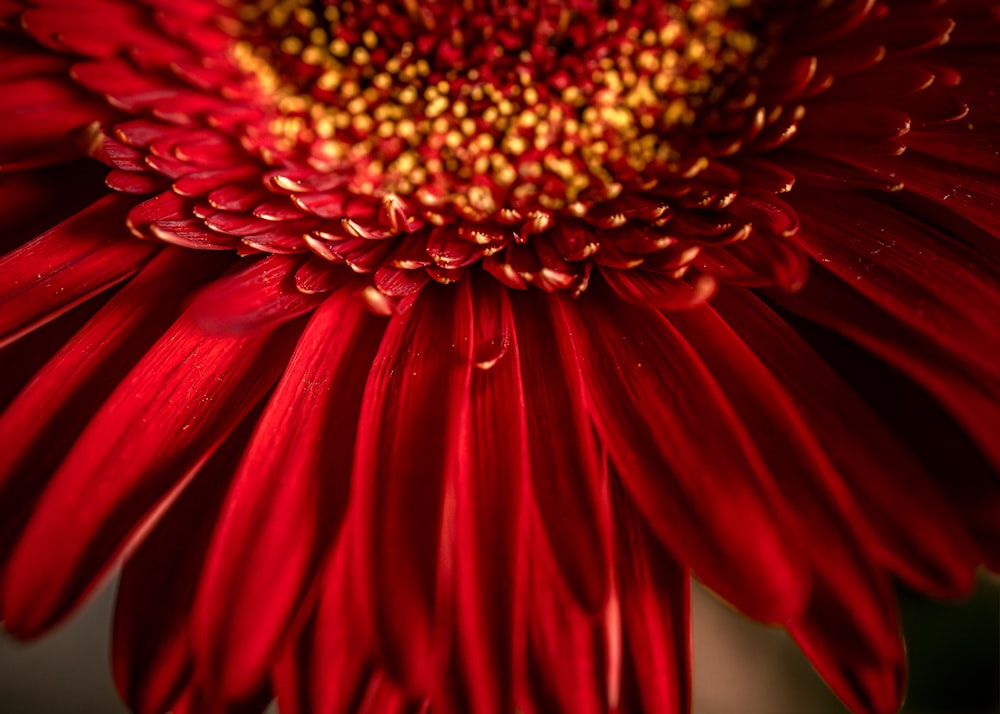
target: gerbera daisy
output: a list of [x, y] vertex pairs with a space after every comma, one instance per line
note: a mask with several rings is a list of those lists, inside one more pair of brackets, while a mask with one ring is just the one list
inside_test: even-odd
[[63, 619], [122, 561], [113, 639], [116, 685], [135, 712], [259, 710], [275, 695], [282, 711], [681, 712], [688, 709], [688, 579], [691, 574], [747, 616], [785, 627], [839, 697], [855, 712], [895, 712], [904, 694], [904, 658], [892, 581], [941, 597], [967, 592], [977, 566], [1000, 567], [1000, 204], [998, 200], [998, 3], [981, 0], [594, 0], [501, 2], [385, 0], [2, 0], [0, 176], [7, 255], [0, 259], [6, 408], [0, 417], [0, 607], [9, 632], [32, 638]]

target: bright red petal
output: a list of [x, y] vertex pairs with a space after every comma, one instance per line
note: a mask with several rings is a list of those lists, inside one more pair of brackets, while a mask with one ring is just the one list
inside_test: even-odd
[[265, 676], [270, 661], [338, 531], [347, 504], [356, 425], [364, 384], [358, 377], [369, 370], [382, 333], [383, 320], [373, 317], [352, 290], [343, 290], [328, 298], [312, 317], [260, 421], [235, 478], [202, 577], [195, 618], [194, 641], [202, 677], [226, 698], [239, 699], [254, 691]]
[[513, 710], [513, 636], [517, 578], [517, 548], [520, 535], [523, 487], [528, 475], [527, 433], [524, 395], [520, 367], [519, 342], [506, 289], [493, 280], [477, 282], [472, 293], [475, 322], [474, 356], [476, 363], [470, 386], [467, 448], [462, 451], [463, 466], [454, 484], [455, 512], [455, 588], [456, 628], [451, 681], [458, 700], [453, 706], [456, 710], [503, 714]]
[[201, 261], [192, 266], [187, 255], [179, 251], [164, 251], [155, 258], [93, 317], [36, 375], [9, 407], [0, 414], [0, 433], [19, 435], [0, 454], [0, 555], [1, 568], [51, 475], [93, 415], [93, 406], [104, 401], [128, 371], [176, 317], [188, 292], [216, 273], [226, 263], [215, 260]]
[[[161, 501], [208, 457], [278, 378], [298, 329], [275, 331], [276, 326], [299, 315], [309, 307], [309, 298], [282, 288], [282, 274], [290, 279], [295, 265], [282, 259], [267, 259], [223, 280], [202, 294], [126, 378], [96, 414], [52, 480], [12, 556], [5, 575], [4, 608], [8, 629], [20, 636], [32, 636], [55, 622], [79, 601]], [[225, 322], [225, 309], [235, 319]]]
[[0, 289], [0, 302], [5, 306], [0, 318], [0, 346], [10, 342], [132, 275], [156, 252], [157, 246], [137, 241], [123, 234], [124, 213], [130, 203], [129, 199], [111, 194], [27, 244], [0, 258], [0, 273], [5, 277]]
[[392, 317], [368, 380], [359, 424], [351, 508], [357, 516], [355, 557], [365, 623], [378, 642], [380, 659], [393, 678], [417, 695], [428, 693], [435, 667], [443, 667], [442, 654], [434, 648], [451, 644], [450, 611], [437, 606], [438, 597], [446, 596], [453, 579], [451, 558], [439, 562], [439, 555], [454, 548], [450, 509], [455, 495], [445, 491], [459, 465], [457, 446], [469, 438], [464, 428], [467, 413], [473, 356], [472, 310], [468, 284], [464, 281], [455, 291], [428, 287], [408, 312]]

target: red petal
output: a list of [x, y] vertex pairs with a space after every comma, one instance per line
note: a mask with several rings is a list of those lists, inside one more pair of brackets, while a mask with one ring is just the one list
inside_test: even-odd
[[138, 714], [157, 714], [168, 710], [180, 694], [192, 675], [189, 618], [206, 550], [231, 476], [249, 436], [249, 427], [237, 431], [200, 471], [125, 565], [117, 591], [112, 651], [115, 682], [125, 702]]
[[0, 501], [3, 505], [0, 529], [0, 552], [9, 553], [15, 537], [59, 462], [91, 417], [97, 406], [103, 402], [126, 373], [176, 317], [189, 292], [217, 272], [223, 264], [218, 259], [196, 260], [182, 251], [165, 250], [156, 257], [91, 319], [43, 368], [0, 416], [0, 433], [19, 435], [0, 452]]
[[[911, 330], [855, 294], [826, 273], [817, 271], [804, 292], [794, 298], [784, 295], [773, 296], [794, 311], [827, 326], [867, 349], [907, 375], [930, 393], [948, 410], [995, 465], [1000, 464], [1000, 444], [995, 427], [1000, 421], [1000, 383], [981, 372], [958, 355], [944, 351], [937, 345]], [[977, 539], [982, 539], [981, 556], [991, 563], [995, 562], [996, 545], [1000, 540], [995, 516], [1000, 503], [993, 479], [978, 473], [974, 468], [951, 472], [948, 492], [962, 508], [962, 516]]]
[[30, 159], [32, 154], [56, 144], [69, 145], [69, 135], [75, 129], [90, 122], [108, 120], [114, 115], [104, 102], [86, 92], [63, 76], [35, 76], [0, 84], [0, 163], [11, 163], [23, 159]]
[[898, 178], [823, 156], [787, 150], [781, 153], [782, 165], [794, 173], [800, 185], [837, 189], [849, 189], [890, 191], [902, 189], [903, 184]]
[[855, 295], [841, 283], [827, 274], [817, 271], [804, 293], [795, 298], [781, 299], [796, 311], [832, 328], [893, 364], [927, 389], [951, 412], [995, 464], [1000, 464], [1000, 442], [995, 427], [1000, 421], [1000, 379], [983, 372], [977, 355], [947, 351], [933, 341], [902, 324], [876, 306]]
[[[1000, 235], [1000, 192], [996, 180], [996, 159], [983, 171], [972, 170], [947, 160], [943, 160], [913, 150], [891, 160], [866, 155], [842, 157], [859, 166], [885, 174], [894, 173], [900, 177], [908, 190], [953, 211], [989, 232], [995, 237]], [[957, 139], [954, 146], [954, 152], [977, 151], [974, 143]]]
[[660, 539], [711, 588], [756, 619], [773, 622], [784, 621], [801, 610], [808, 587], [805, 568], [788, 526], [787, 506], [715, 381], [674, 327], [658, 313], [606, 299], [583, 298], [577, 304], [556, 300], [557, 338], [564, 342], [571, 339], [587, 384], [587, 407], [627, 490]]
[[[52, 624], [78, 602], [132, 536], [140, 534], [140, 526], [167, 494], [206, 458], [278, 379], [298, 328], [274, 332], [275, 327], [302, 314], [310, 305], [295, 289], [284, 290], [279, 275], [294, 269], [294, 264], [269, 258], [222, 280], [202, 294], [123, 381], [91, 421], [52, 480], [12, 556], [5, 575], [4, 608], [8, 630], [20, 636], [32, 636]], [[225, 309], [240, 321], [227, 326]], [[205, 319], [206, 314], [219, 320], [217, 324]]]
[[[789, 631], [829, 686], [852, 711], [892, 714], [898, 711], [905, 693], [905, 654], [896, 608], [895, 596], [887, 577], [877, 575], [867, 569], [842, 569], [832, 565], [817, 574], [816, 584], [807, 611], [789, 625]], [[856, 559], [864, 556], [852, 548]]]
[[690, 710], [691, 696], [689, 637], [689, 576], [685, 569], [667, 554], [631, 504], [620, 492], [616, 504], [617, 543], [616, 556], [620, 574], [621, 604], [624, 632], [624, 656], [622, 697], [619, 712], [641, 711], [668, 714], [685, 714]]
[[705, 309], [695, 312], [671, 315], [670, 319], [690, 345], [696, 349], [701, 360], [714, 376], [762, 455], [782, 494], [795, 504], [795, 512], [805, 530], [846, 522], [860, 539], [869, 540], [869, 531], [848, 491], [824, 450], [789, 396], [775, 377], [761, 363], [754, 354], [712, 310]]
[[546, 550], [540, 547], [545, 538], [536, 519], [523, 526], [521, 562], [521, 593], [519, 599], [519, 629], [525, 633], [524, 652], [518, 659], [518, 709], [530, 714], [544, 714], [548, 712], [573, 712], [577, 714], [597, 714], [607, 711], [608, 705], [604, 687], [603, 634], [598, 620], [567, 598], [558, 581], [559, 575]]
[[860, 195], [839, 191], [810, 192], [800, 190], [795, 197], [802, 204], [806, 222], [799, 238], [813, 257], [854, 289], [900, 320], [947, 348], [965, 356], [1000, 379], [1000, 369], [994, 356], [1000, 353], [1000, 332], [996, 317], [1000, 312], [1000, 290], [992, 276], [981, 268], [982, 258], [973, 251], [920, 223]]
[[360, 711], [371, 680], [385, 675], [376, 673], [371, 641], [366, 640], [359, 618], [360, 613], [350, 567], [350, 543], [342, 537], [328, 561], [321, 586], [319, 601], [314, 614], [299, 637], [288, 649], [275, 669], [275, 686], [282, 711], [305, 714], [351, 714]]
[[148, 52], [155, 50], [163, 55], [166, 61], [184, 57], [183, 50], [169, 43], [158, 33], [147, 8], [134, 7], [118, 2], [89, 1], [28, 10], [22, 14], [22, 26], [39, 42], [59, 52], [96, 57], [109, 57], [136, 45], [141, 46]]
[[601, 268], [601, 274], [615, 293], [622, 299], [635, 304], [653, 307], [663, 310], [684, 310], [696, 308], [711, 298], [717, 287], [717, 281], [711, 276], [701, 275], [691, 283], [676, 277], [639, 269], [624, 271], [607, 268]]
[[518, 339], [524, 347], [521, 353], [521, 368], [528, 419], [528, 449], [531, 461], [530, 493], [545, 537], [539, 534], [539, 543], [547, 542], [569, 594], [587, 613], [603, 612], [608, 595], [610, 567], [607, 554], [610, 525], [603, 467], [584, 406], [584, 387], [575, 356], [569, 353], [563, 358], [552, 347], [553, 331], [565, 330], [564, 326], [547, 318], [544, 311], [549, 298], [537, 293], [512, 295]]
[[781, 492], [794, 504], [801, 537], [812, 560], [814, 587], [809, 606], [803, 616], [792, 621], [791, 629], [822, 673], [851, 708], [868, 711], [874, 702], [878, 711], [896, 711], [902, 695], [903, 654], [893, 596], [884, 574], [877, 573], [862, 550], [874, 539], [828, 458], [778, 381], [712, 311], [706, 310], [671, 317], [697, 350], [737, 409], [778, 482]]
[[458, 674], [450, 683], [458, 692], [457, 710], [504, 714], [513, 710], [513, 641], [517, 548], [521, 523], [522, 485], [528, 474], [527, 431], [518, 342], [507, 290], [490, 277], [473, 286], [476, 370], [472, 374], [467, 439], [462, 458], [464, 463], [455, 482], [456, 649], [452, 663]]
[[814, 432], [820, 438], [876, 534], [868, 544], [880, 561], [912, 586], [939, 595], [964, 593], [971, 589], [973, 570], [978, 561], [977, 551], [956, 511], [949, 507], [945, 493], [891, 432], [793, 329], [747, 290], [725, 289], [712, 305], [790, 392]]
[[123, 230], [125, 211], [132, 201], [117, 195], [109, 195], [24, 246], [0, 258], [0, 274], [4, 274], [4, 281], [0, 288], [0, 302], [5, 306], [0, 318], [0, 345], [6, 344], [29, 331], [57, 317], [80, 303], [125, 279], [138, 270], [156, 251], [156, 247], [127, 237]]
[[[467, 438], [463, 428], [467, 414], [472, 364], [471, 301], [466, 281], [456, 289], [425, 287], [410, 311], [392, 318], [368, 380], [358, 431], [352, 509], [358, 514], [355, 554], [361, 600], [366, 609], [364, 620], [379, 645], [379, 658], [394, 679], [416, 694], [427, 694], [435, 664], [432, 648], [436, 629], [448, 630], [448, 609], [437, 611], [439, 555], [455, 546], [441, 538], [455, 535], [441, 532], [451, 521], [445, 518], [446, 487], [458, 466], [459, 445]], [[450, 642], [450, 633], [438, 635], [437, 642]], [[445, 571], [450, 570], [450, 557], [440, 564]], [[451, 573], [443, 572], [443, 583], [452, 581]]]
[[253, 698], [239, 702], [221, 702], [213, 701], [207, 698], [203, 690], [195, 683], [187, 687], [173, 706], [170, 714], [264, 714], [273, 698], [270, 686], [255, 693]]
[[359, 377], [370, 369], [384, 326], [351, 291], [340, 291], [328, 298], [311, 319], [274, 394], [262, 416], [236, 476], [205, 567], [194, 620], [194, 644], [201, 675], [227, 699], [241, 699], [259, 687], [273, 655], [314, 578], [329, 543], [335, 539], [347, 503], [356, 427], [364, 383]]
[[[5, 228], [0, 237], [0, 251], [5, 252], [24, 243], [76, 213], [107, 193], [101, 182], [107, 170], [95, 162], [85, 160], [28, 171], [0, 172], [0, 214], [3, 218]], [[53, 194], [61, 197], [57, 203], [52, 200]]]
[[[36, 43], [25, 37], [13, 36], [9, 34], [5, 36], [4, 46], [0, 48], [0, 81], [5, 82], [14, 79], [62, 74], [72, 62], [67, 58], [54, 55], [39, 48]], [[22, 9], [19, 2], [14, 2], [17, 13]], [[0, 4], [4, 9], [8, 3], [4, 2]], [[4, 15], [4, 10], [0, 8], [0, 16]]]

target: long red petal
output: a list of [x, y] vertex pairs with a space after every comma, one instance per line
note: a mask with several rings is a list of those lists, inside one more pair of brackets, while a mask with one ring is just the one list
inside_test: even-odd
[[156, 257], [100, 310], [42, 369], [0, 416], [0, 433], [18, 435], [0, 453], [0, 543], [0, 553], [9, 553], [17, 533], [24, 524], [53, 471], [92, 416], [96, 405], [101, 404], [147, 349], [177, 317], [182, 302], [193, 289], [218, 272], [225, 262], [214, 258], [192, 261], [191, 256], [181, 251], [165, 250]]
[[849, 288], [826, 273], [817, 271], [805, 290], [797, 296], [774, 296], [781, 302], [797, 312], [828, 326], [893, 364], [933, 394], [955, 417], [994, 464], [1000, 465], [1000, 438], [995, 427], [1000, 421], [1000, 378], [984, 371], [978, 358], [945, 349], [935, 341], [927, 338], [894, 319], [878, 306], [854, 294]]
[[13, 166], [25, 166], [40, 165], [36, 155], [49, 155], [53, 148], [68, 159], [81, 154], [79, 150], [73, 151], [69, 136], [71, 131], [90, 122], [109, 120], [115, 113], [106, 103], [75, 84], [64, 75], [39, 75], [0, 83], [0, 163], [7, 171]]
[[[847, 557], [858, 561], [862, 556], [855, 545], [843, 550], [844, 541], [831, 541], [832, 550], [842, 550], [816, 576], [816, 584], [808, 608], [787, 627], [810, 661], [831, 688], [852, 711], [892, 714], [898, 711], [905, 693], [905, 656], [894, 594], [888, 578], [865, 567], [839, 568], [834, 563]], [[828, 551], [818, 555], [820, 559], [833, 554]]]
[[730, 288], [722, 291], [713, 306], [788, 390], [828, 452], [876, 534], [868, 544], [880, 561], [914, 587], [943, 596], [966, 593], [972, 585], [973, 570], [980, 558], [957, 511], [951, 507], [942, 489], [860, 398], [787, 323], [749, 291]]
[[124, 701], [138, 714], [157, 714], [169, 710], [193, 675], [189, 623], [193, 602], [210, 537], [222, 505], [227, 486], [249, 436], [250, 429], [245, 426], [237, 430], [199, 472], [124, 566], [117, 593], [112, 646], [113, 669], [116, 685]]
[[661, 540], [712, 589], [756, 619], [778, 623], [792, 617], [803, 607], [808, 588], [807, 572], [792, 534], [784, 501], [714, 379], [674, 327], [655, 311], [585, 297], [574, 304], [562, 299], [553, 302], [560, 324], [555, 332], [562, 341], [571, 336], [587, 385], [588, 409], [630, 496]]
[[863, 547], [874, 538], [824, 451], [777, 380], [714, 312], [707, 309], [694, 313], [671, 316], [724, 389], [768, 463], [783, 494], [791, 500], [800, 523], [799, 533], [811, 559], [814, 585], [808, 608], [802, 616], [793, 619], [790, 628], [835, 691], [853, 708], [896, 711], [901, 701], [904, 659], [894, 600], [886, 573], [877, 573]]
[[[292, 280], [295, 262], [269, 258], [223, 280], [202, 294], [126, 378], [97, 413], [51, 481], [12, 556], [5, 577], [3, 599], [8, 630], [21, 637], [33, 636], [52, 624], [78, 602], [156, 506], [184, 476], [197, 468], [277, 380], [299, 328], [275, 332], [275, 327], [309, 310], [310, 299], [283, 285]], [[233, 328], [226, 328], [223, 318], [226, 303], [235, 318]]]
[[975, 252], [914, 220], [861, 195], [840, 191], [800, 191], [796, 193], [797, 204], [803, 205], [803, 229], [799, 236], [802, 245], [829, 270], [857, 291], [906, 324], [1000, 377], [1000, 368], [993, 356], [1000, 353], [1000, 330], [996, 317], [1000, 312], [1000, 291], [993, 277], [981, 268], [982, 258]]
[[[107, 193], [107, 188], [102, 184], [106, 168], [89, 159], [30, 171], [0, 172], [0, 213], [4, 218], [4, 230], [0, 236], [0, 250], [4, 253], [36, 237], [56, 224], [65, 220]], [[59, 202], [52, 202], [53, 195], [61, 196]]]
[[5, 276], [0, 288], [0, 302], [5, 305], [0, 317], [0, 346], [64, 313], [75, 306], [132, 275], [156, 252], [157, 246], [139, 241], [124, 234], [124, 219], [130, 200], [117, 195], [109, 195], [30, 242], [0, 258], [0, 275]]
[[624, 639], [622, 696], [619, 711], [671, 714], [685, 714], [690, 710], [691, 696], [689, 637], [690, 582], [688, 572], [667, 554], [636, 510], [620, 492], [615, 502], [616, 542], [616, 563], [619, 571]]
[[518, 627], [524, 642], [519, 645], [517, 702], [519, 710], [532, 714], [563, 711], [581, 714], [597, 714], [607, 710], [603, 637], [600, 618], [583, 610], [578, 603], [568, 597], [560, 581], [560, 574], [547, 549], [539, 547], [546, 539], [536, 517], [522, 527], [522, 548], [520, 560]]
[[[995, 427], [1000, 421], [1000, 383], [964, 361], [962, 355], [944, 351], [937, 345], [898, 322], [824, 272], [817, 271], [803, 292], [795, 297], [775, 295], [774, 299], [793, 310], [830, 328], [869, 350], [908, 376], [929, 392], [955, 419], [995, 465], [1000, 463], [1000, 438]], [[980, 556], [995, 565], [1000, 533], [995, 517], [1000, 507], [993, 478], [968, 469], [949, 474], [953, 480], [946, 495], [956, 503], [969, 530], [981, 545]]]
[[329, 544], [335, 538], [347, 503], [356, 427], [364, 383], [359, 377], [370, 369], [383, 328], [383, 320], [374, 317], [353, 290], [343, 290], [328, 298], [312, 317], [283, 376], [260, 421], [236, 477], [207, 561], [194, 621], [194, 642], [202, 678], [227, 698], [238, 699], [255, 690], [267, 673], [267, 666], [312, 581]]
[[306, 714], [353, 714], [360, 710], [370, 681], [375, 674], [374, 645], [365, 635], [359, 619], [361, 613], [351, 570], [351, 543], [342, 536], [327, 564], [320, 586], [320, 593], [313, 616], [294, 642], [290, 643], [275, 668], [275, 688], [283, 711]]
[[[358, 514], [355, 557], [366, 624], [378, 643], [380, 660], [394, 679], [416, 695], [427, 695], [433, 676], [433, 669], [442, 665], [432, 651], [434, 642], [450, 642], [450, 633], [434, 634], [438, 627], [448, 631], [447, 610], [437, 609], [439, 551], [451, 552], [453, 533], [442, 532], [452, 521], [445, 514], [446, 487], [458, 467], [458, 454], [468, 436], [464, 431], [473, 358], [472, 314], [467, 280], [455, 290], [427, 287], [409, 311], [392, 318], [367, 383], [359, 428], [351, 508]], [[451, 559], [446, 557], [441, 564], [447, 568]]]
[[602, 612], [608, 596], [610, 567], [607, 554], [609, 538], [608, 502], [603, 477], [603, 467], [593, 435], [593, 429], [584, 409], [583, 382], [574, 356], [567, 355], [565, 361], [557, 349], [552, 349], [554, 331], [566, 328], [551, 322], [545, 312], [547, 297], [529, 294], [512, 296], [518, 338], [525, 347], [521, 353], [521, 369], [528, 419], [528, 447], [531, 463], [530, 494], [543, 528], [544, 537], [539, 533], [539, 545], [547, 543], [570, 596], [585, 610], [591, 613]]
[[507, 290], [491, 278], [474, 285], [475, 346], [474, 355], [478, 369], [473, 371], [469, 403], [467, 448], [463, 450], [463, 466], [455, 483], [455, 517], [456, 649], [452, 656], [455, 672], [450, 683], [460, 699], [452, 706], [457, 710], [499, 714], [513, 711], [513, 639], [517, 548], [520, 531], [523, 484], [528, 475], [527, 429], [518, 340]]

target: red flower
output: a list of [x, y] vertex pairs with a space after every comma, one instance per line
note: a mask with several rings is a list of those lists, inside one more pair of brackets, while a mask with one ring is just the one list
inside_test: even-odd
[[[14, 0], [1, 3], [0, 178], [7, 254], [0, 260], [7, 407], [0, 417], [2, 616], [12, 634], [32, 638], [66, 616], [123, 557], [114, 636], [115, 677], [124, 700], [138, 712], [206, 711], [278, 697], [282, 711], [606, 711], [684, 711], [689, 707], [687, 625], [689, 572], [750, 617], [784, 625], [837, 694], [854, 711], [895, 712], [903, 696], [904, 664], [892, 579], [940, 597], [967, 592], [977, 565], [1000, 566], [1000, 300], [997, 3], [983, 0], [727, 0], [485, 3], [269, 0]], [[81, 149], [110, 167], [103, 191]]]

